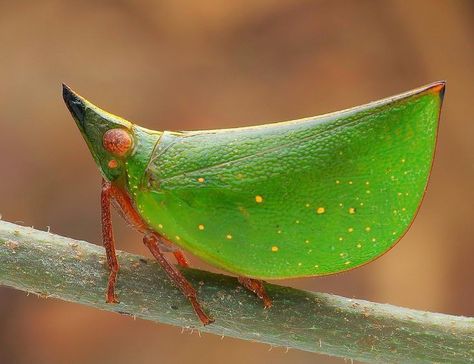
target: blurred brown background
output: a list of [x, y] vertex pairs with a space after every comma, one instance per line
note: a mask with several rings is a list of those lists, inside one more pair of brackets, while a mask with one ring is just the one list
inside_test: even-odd
[[[325, 113], [398, 93], [442, 78], [448, 81], [436, 158], [426, 198], [413, 227], [399, 245], [384, 257], [358, 270], [336, 276], [291, 281], [284, 284], [414, 308], [468, 316], [474, 316], [473, 260], [474, 256], [473, 201], [474, 155], [472, 148], [474, 125], [474, 1], [294, 1], [290, 0], [230, 1], [65, 1], [0, 1], [0, 212], [4, 218], [69, 236], [100, 243], [99, 200], [99, 175], [85, 145], [61, 98], [60, 83], [65, 82], [103, 108], [153, 129], [206, 129], [258, 124]], [[344, 360], [279, 348], [268, 351], [269, 346], [207, 335], [182, 334], [179, 328], [158, 325], [63, 302], [42, 299], [6, 288], [0, 288], [0, 363], [222, 363], [309, 362], [340, 363]], [[115, 219], [119, 248], [145, 254], [140, 237]], [[203, 267], [195, 258], [192, 264]]]

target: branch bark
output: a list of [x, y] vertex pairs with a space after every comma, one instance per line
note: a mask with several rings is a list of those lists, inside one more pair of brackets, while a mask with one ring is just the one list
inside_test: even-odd
[[103, 248], [92, 244], [5, 222], [0, 220], [0, 284], [25, 291], [133, 316], [144, 319], [183, 327], [196, 328], [205, 332], [325, 354], [371, 362], [431, 362], [474, 363], [474, 319], [420, 311], [319, 293], [314, 293], [268, 284], [267, 289], [274, 302], [272, 309], [264, 310], [260, 301], [254, 295], [240, 287], [235, 278], [193, 269], [182, 269], [185, 275], [197, 289], [202, 304], [216, 320], [213, 324], [203, 327], [197, 320], [189, 303], [169, 281], [162, 270], [154, 261], [124, 252], [117, 252], [121, 268], [117, 287], [120, 303], [116, 305], [107, 305], [104, 301], [108, 272]]

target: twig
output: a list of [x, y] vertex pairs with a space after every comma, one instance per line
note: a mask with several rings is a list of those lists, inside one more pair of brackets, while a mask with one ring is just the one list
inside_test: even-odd
[[424, 312], [319, 293], [313, 293], [275, 285], [267, 285], [268, 293], [273, 297], [274, 305], [269, 311], [263, 309], [260, 301], [250, 293], [240, 287], [235, 278], [192, 269], [182, 270], [198, 290], [199, 296], [205, 307], [216, 320], [214, 324], [204, 327], [197, 321], [190, 304], [170, 282], [157, 264], [151, 260], [124, 252], [119, 252], [120, 270], [117, 290], [121, 304], [109, 305], [104, 302], [104, 292], [108, 275], [105, 262], [104, 250], [96, 245], [0, 221], [0, 284], [41, 295], [79, 303], [140, 318], [237, 338], [267, 343], [271, 345], [297, 349], [371, 362], [431, 362], [474, 363], [474, 319], [441, 314]]

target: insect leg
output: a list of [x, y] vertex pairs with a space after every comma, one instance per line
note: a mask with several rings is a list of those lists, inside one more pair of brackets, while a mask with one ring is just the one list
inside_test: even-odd
[[187, 260], [185, 256], [182, 251], [178, 250], [177, 250], [173, 252], [175, 258], [178, 264], [183, 267], [188, 267], [189, 265]]
[[108, 281], [108, 284], [106, 296], [106, 302], [109, 303], [118, 303], [118, 301], [115, 292], [115, 288], [119, 266], [117, 259], [115, 248], [110, 209], [111, 195], [111, 184], [103, 178], [102, 183], [101, 204], [102, 239], [106, 252], [108, 266], [110, 270]]
[[[133, 204], [129, 196], [120, 189], [112, 184], [109, 184], [109, 195], [111, 196], [113, 205], [129, 226], [140, 232], [145, 233], [148, 231], [148, 227], [134, 208]], [[158, 242], [162, 251], [173, 253], [179, 265], [184, 267], [188, 267], [188, 262], [182, 251], [177, 248], [170, 242], [164, 240]]]
[[[182, 267], [189, 267], [188, 261], [187, 260], [183, 252], [180, 250], [170, 242], [163, 237], [161, 235], [160, 238], [157, 243], [159, 248], [162, 253], [165, 252], [169, 253], [169, 252], [173, 253], [174, 256], [178, 264]], [[158, 234], [155, 232], [156, 235], [160, 235]]]
[[184, 295], [188, 298], [201, 322], [205, 325], [212, 323], [214, 320], [212, 319], [205, 313], [197, 299], [196, 292], [195, 290], [182, 274], [181, 272], [168, 262], [159, 248], [160, 237], [153, 233], [150, 233], [144, 236], [143, 241], [153, 255], [165, 271], [170, 279], [180, 288]]
[[189, 265], [184, 253], [173, 244], [166, 239], [162, 236], [155, 232], [154, 231], [154, 235], [159, 236], [158, 240], [157, 241], [159, 249], [162, 253], [165, 252], [172, 252], [178, 264], [182, 267], [189, 267]]
[[263, 281], [245, 277], [239, 276], [238, 279], [239, 283], [249, 290], [256, 294], [258, 298], [260, 298], [263, 302], [264, 308], [269, 308], [272, 306], [272, 302], [271, 298], [267, 295], [266, 291], [263, 285]]

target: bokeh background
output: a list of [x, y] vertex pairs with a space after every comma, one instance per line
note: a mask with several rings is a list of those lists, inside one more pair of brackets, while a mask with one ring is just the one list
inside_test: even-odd
[[[469, 316], [474, 316], [474, 231], [473, 227], [474, 135], [474, 1], [436, 0], [347, 1], [321, 0], [159, 1], [155, 0], [0, 1], [0, 212], [4, 219], [100, 244], [99, 197], [99, 175], [86, 147], [61, 98], [60, 82], [65, 82], [103, 108], [153, 129], [196, 129], [232, 127], [296, 118], [329, 112], [388, 96], [440, 79], [448, 81], [435, 162], [427, 195], [414, 225], [399, 245], [379, 260], [351, 272], [329, 277], [287, 281], [288, 285], [420, 309]], [[340, 359], [279, 348], [209, 335], [183, 334], [179, 328], [145, 322], [68, 303], [42, 298], [0, 287], [0, 363], [242, 363], [343, 363]], [[125, 250], [146, 254], [139, 237], [116, 218], [118, 247]], [[193, 266], [204, 267], [197, 259], [191, 258]]]

